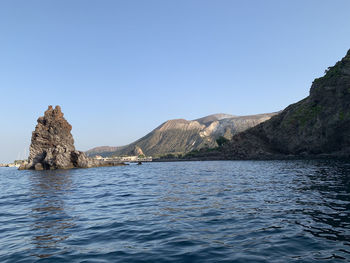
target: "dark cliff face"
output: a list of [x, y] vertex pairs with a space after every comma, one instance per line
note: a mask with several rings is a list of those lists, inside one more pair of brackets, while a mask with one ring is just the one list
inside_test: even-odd
[[230, 159], [253, 159], [264, 158], [276, 155], [294, 155], [301, 156], [308, 155], [312, 156], [324, 154], [328, 154], [338, 156], [345, 156], [349, 155], [350, 149], [350, 49], [346, 56], [334, 66], [327, 69], [325, 76], [319, 78], [314, 81], [310, 90], [310, 95], [303, 100], [289, 106], [279, 114], [273, 117], [269, 120], [259, 125], [233, 137], [231, 142], [224, 146], [222, 150], [226, 157]]

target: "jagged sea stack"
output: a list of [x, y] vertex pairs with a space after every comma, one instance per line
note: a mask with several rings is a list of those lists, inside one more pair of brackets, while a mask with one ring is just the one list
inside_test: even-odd
[[21, 166], [20, 169], [50, 170], [59, 169], [82, 168], [86, 168], [96, 166], [102, 166], [97, 161], [89, 158], [82, 152], [75, 150], [73, 137], [71, 133], [72, 127], [63, 116], [60, 106], [56, 106], [54, 110], [52, 106], [49, 106], [45, 112], [44, 116], [38, 118], [35, 130], [32, 134], [30, 149], [30, 152], [27, 164]]

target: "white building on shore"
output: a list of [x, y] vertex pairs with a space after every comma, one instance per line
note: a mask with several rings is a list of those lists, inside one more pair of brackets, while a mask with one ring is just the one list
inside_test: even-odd
[[143, 157], [137, 156], [132, 156], [114, 157], [107, 157], [103, 158], [102, 156], [98, 156], [98, 155], [94, 157], [94, 158], [99, 160], [116, 162], [152, 162], [152, 157], [148, 157], [144, 156]]

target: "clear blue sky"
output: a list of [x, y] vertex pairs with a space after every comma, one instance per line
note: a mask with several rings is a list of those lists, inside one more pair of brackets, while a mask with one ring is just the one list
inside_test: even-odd
[[325, 69], [343, 57], [350, 46], [350, 0], [294, 0], [290, 1], [272, 0], [241, 0], [138, 0], [117, 1], [63, 0], [50, 1], [44, 0], [2, 0], [0, 4], [0, 89], [1, 98], [0, 162], [7, 162], [23, 156], [24, 149], [28, 148], [37, 118], [43, 114], [49, 104], [60, 105], [68, 121], [72, 124], [76, 147], [81, 150], [103, 145], [123, 145], [134, 141], [168, 119], [178, 118], [193, 119], [218, 112], [243, 115], [277, 111], [307, 96], [313, 79], [322, 75]]

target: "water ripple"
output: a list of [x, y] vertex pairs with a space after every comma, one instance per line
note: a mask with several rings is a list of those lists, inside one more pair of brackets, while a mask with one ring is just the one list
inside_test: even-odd
[[0, 262], [346, 262], [350, 261], [350, 164], [339, 161], [218, 161], [214, 162], [151, 163], [140, 166], [112, 167], [63, 171], [19, 171], [9, 168], [0, 168]]

